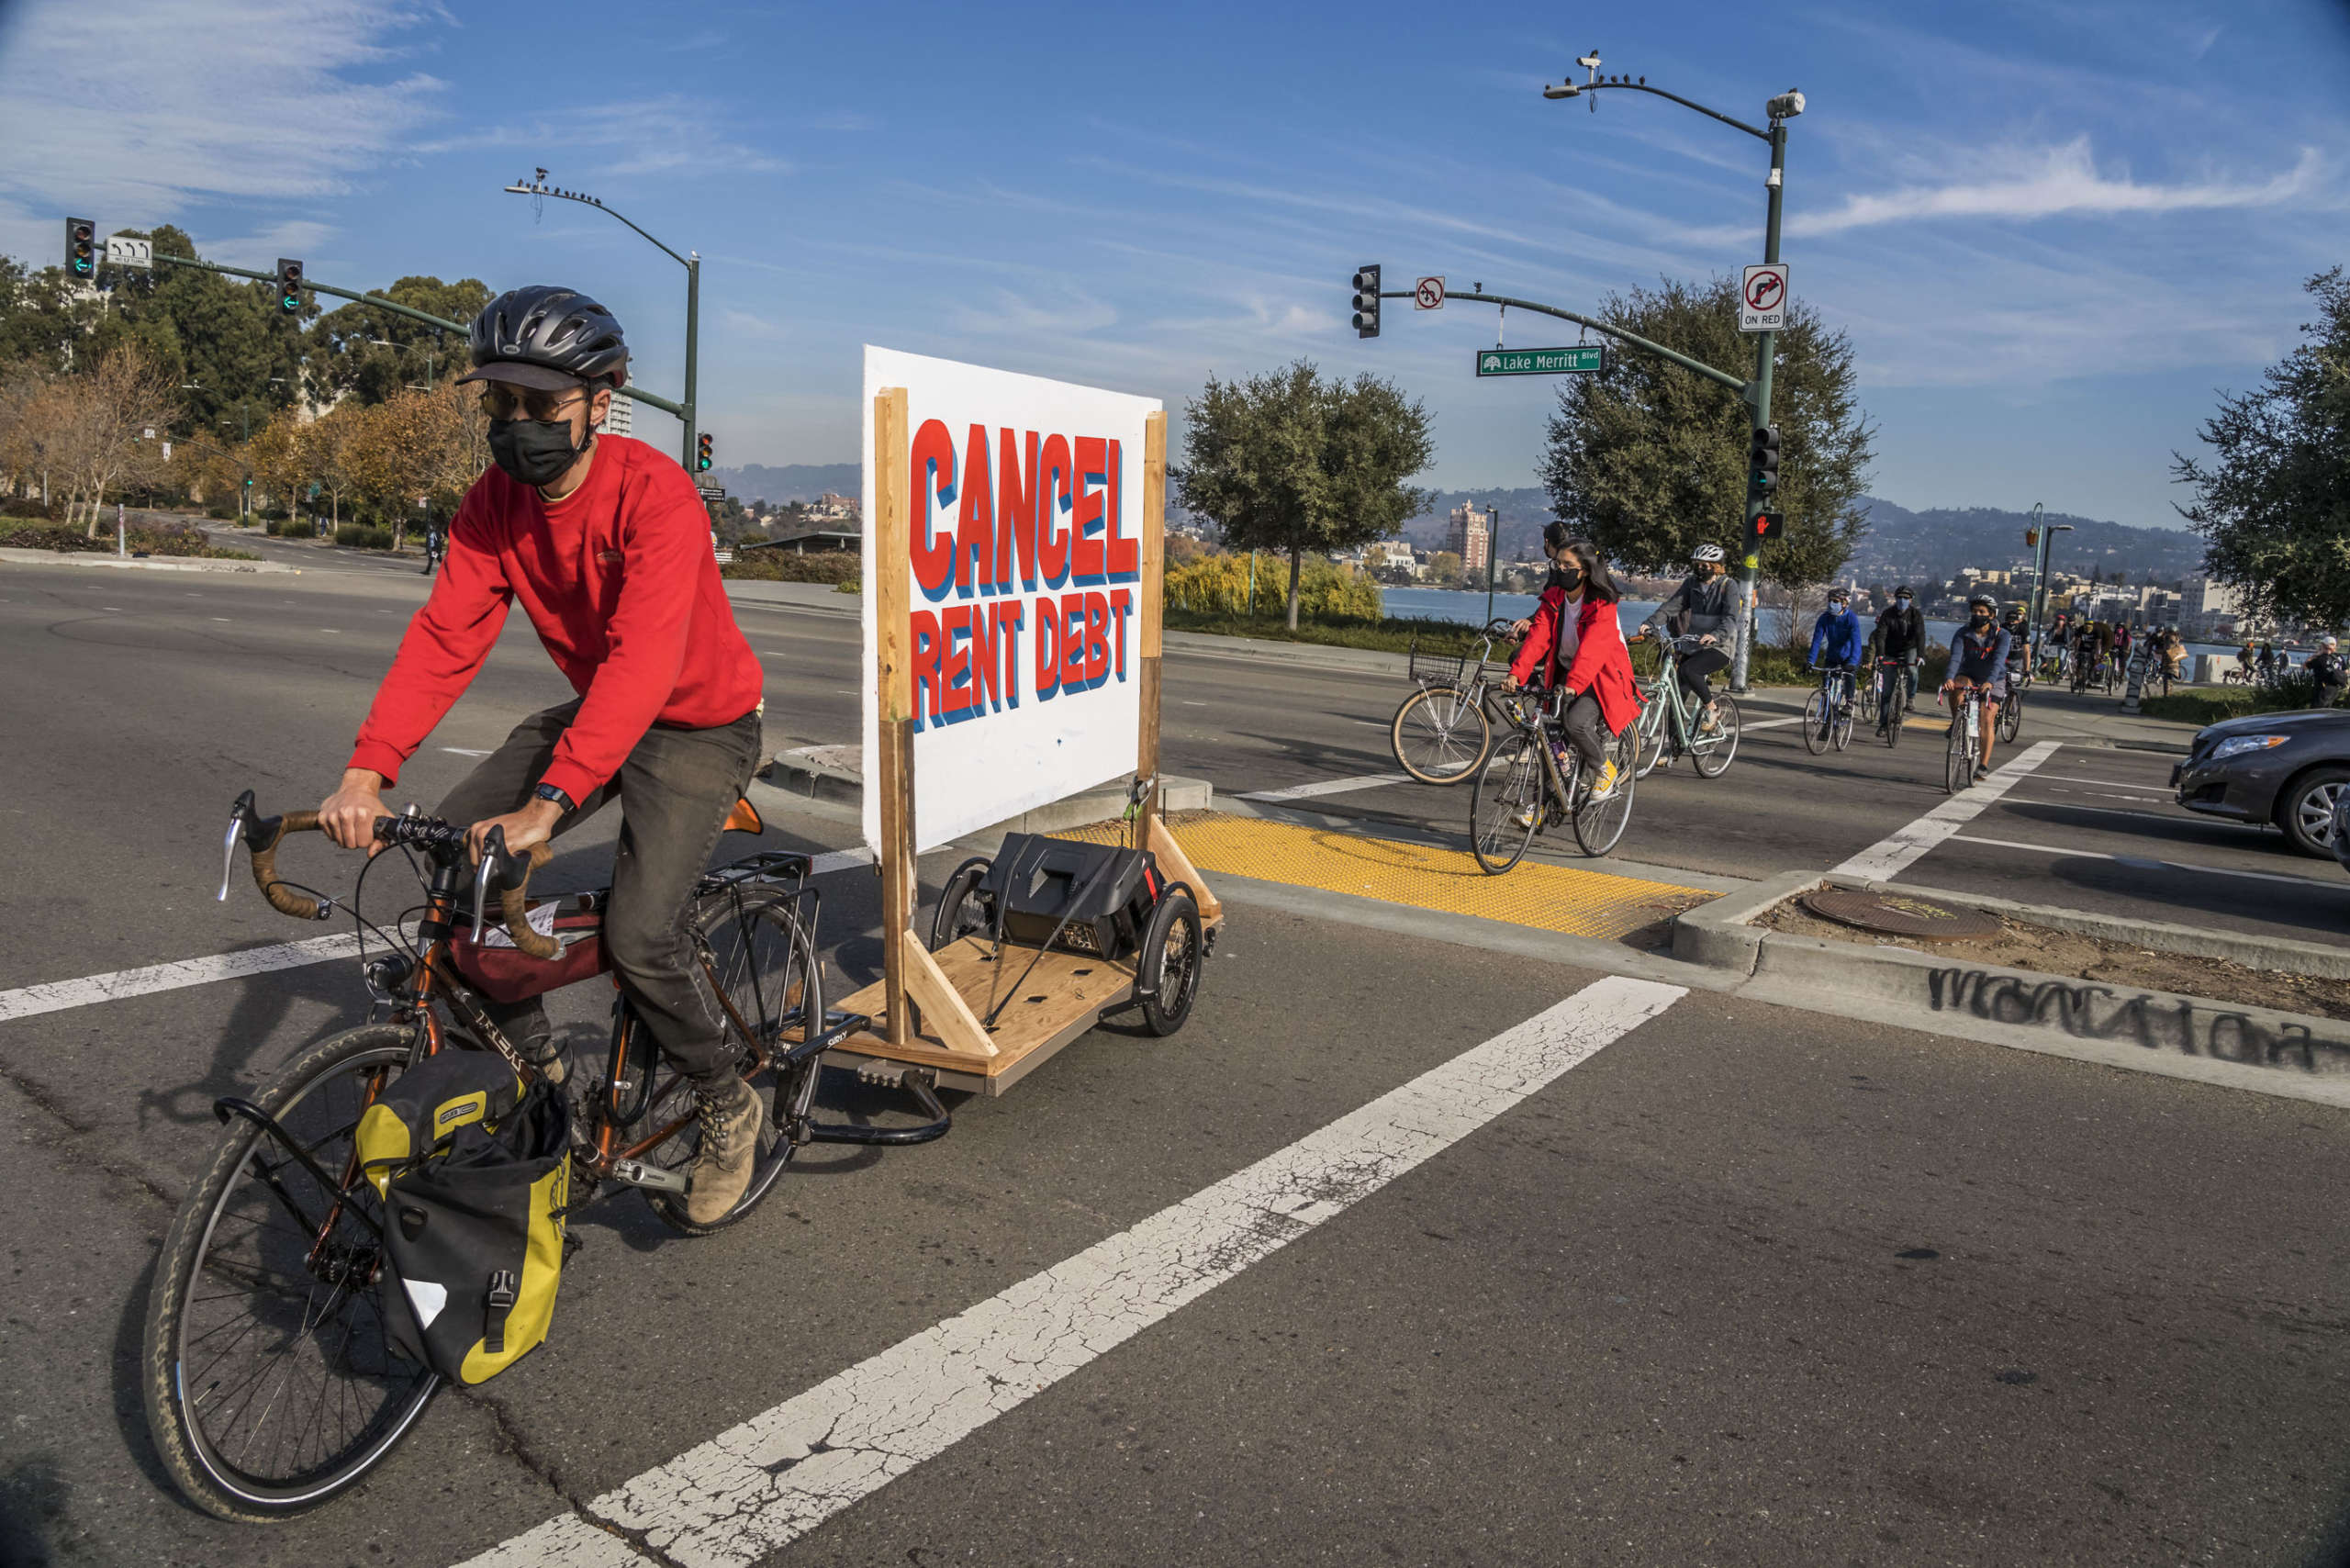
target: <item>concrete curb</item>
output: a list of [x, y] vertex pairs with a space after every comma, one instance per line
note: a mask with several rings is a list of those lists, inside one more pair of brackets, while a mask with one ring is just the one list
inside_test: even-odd
[[70, 553], [7, 547], [0, 549], [0, 564], [95, 566], [106, 568], [251, 574], [299, 574], [299, 568], [264, 561], [236, 561], [161, 557], [128, 558], [94, 553]]
[[2062, 1054], [2245, 1087], [2261, 1086], [2242, 1074], [2282, 1071], [2323, 1081], [2316, 1097], [2350, 1103], [2350, 1022], [1977, 963], [1891, 946], [1875, 946], [1762, 929], [1753, 923], [1782, 902], [1824, 883], [1947, 900], [2110, 940], [2172, 943], [2185, 955], [2223, 958], [2266, 969], [2341, 978], [2350, 975], [2350, 956], [2317, 944], [2263, 940], [1872, 880], [1794, 871], [1676, 917], [1673, 950], [1678, 959], [1751, 979], [1757, 998], [1819, 1008], [1824, 1002], [1866, 1004], [1830, 1011], [2037, 1049], [2056, 1049], [2049, 1037], [2065, 1038]]
[[[862, 807], [861, 746], [823, 745], [797, 748], [777, 755], [760, 775], [766, 782], [797, 800]], [[1123, 782], [1091, 790], [1044, 805], [968, 836], [987, 839], [1012, 832], [1047, 834], [1121, 817], [1128, 806], [1126, 789]], [[1214, 802], [1213, 786], [1205, 779], [1167, 776], [1161, 782], [1162, 810], [1171, 812], [1209, 810]]]

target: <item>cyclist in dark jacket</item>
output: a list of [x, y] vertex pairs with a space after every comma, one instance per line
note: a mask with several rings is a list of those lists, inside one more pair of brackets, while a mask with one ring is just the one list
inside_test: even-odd
[[[1898, 659], [1906, 673], [1908, 700], [1914, 706], [1919, 680], [1919, 670], [1925, 649], [1926, 633], [1922, 616], [1916, 607], [1911, 591], [1904, 586], [1896, 588], [1890, 604], [1880, 613], [1871, 633], [1869, 659]], [[1884, 718], [1880, 714], [1878, 734], [1885, 732]]]
[[1970, 600], [1970, 620], [1953, 639], [1948, 678], [1941, 690], [1956, 723], [1961, 695], [1971, 688], [1983, 688], [1986, 693], [1978, 773], [1988, 773], [1997, 727], [1997, 717], [2005, 690], [2007, 667], [2012, 642], [2009, 633], [1996, 624], [1994, 601], [1986, 595], [1978, 594]]
[[1700, 708], [1698, 734], [1711, 734], [1719, 722], [1707, 678], [1728, 666], [1744, 622], [1744, 587], [1728, 577], [1724, 552], [1719, 545], [1705, 544], [1693, 551], [1691, 571], [1679, 588], [1643, 622], [1643, 631], [1697, 636], [1706, 645], [1681, 659], [1678, 666], [1680, 686]]
[[2314, 686], [2313, 707], [2329, 708], [2335, 706], [2350, 680], [2350, 667], [2340, 654], [2338, 640], [2329, 633], [2321, 640], [2319, 651], [2307, 661], [2303, 667], [2310, 675]]

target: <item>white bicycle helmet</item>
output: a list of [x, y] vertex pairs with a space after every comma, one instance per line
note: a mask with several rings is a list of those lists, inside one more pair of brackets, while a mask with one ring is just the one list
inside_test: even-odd
[[1726, 558], [1724, 550], [1718, 544], [1707, 543], [1699, 545], [1694, 550], [1690, 558], [1693, 564], [1722, 563]]

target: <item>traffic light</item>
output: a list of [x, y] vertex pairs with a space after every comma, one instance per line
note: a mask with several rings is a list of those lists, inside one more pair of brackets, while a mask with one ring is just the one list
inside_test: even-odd
[[1382, 268], [1377, 264], [1368, 264], [1359, 269], [1353, 278], [1353, 308], [1352, 322], [1360, 339], [1375, 338], [1380, 334], [1381, 283]]
[[68, 218], [66, 221], [67, 262], [69, 270], [75, 277], [94, 278], [96, 262], [95, 247], [95, 220], [83, 218]]
[[1754, 515], [1751, 520], [1752, 540], [1757, 543], [1779, 539], [1783, 534], [1785, 527], [1784, 514], [1766, 510]]
[[698, 435], [696, 466], [697, 472], [706, 472], [713, 466], [712, 436], [705, 431]]
[[1765, 498], [1777, 487], [1780, 464], [1780, 435], [1775, 426], [1762, 426], [1751, 431], [1750, 445], [1750, 483], [1752, 493]]
[[299, 295], [303, 274], [303, 263], [298, 260], [279, 258], [276, 264], [281, 309], [289, 314], [298, 312], [301, 303]]

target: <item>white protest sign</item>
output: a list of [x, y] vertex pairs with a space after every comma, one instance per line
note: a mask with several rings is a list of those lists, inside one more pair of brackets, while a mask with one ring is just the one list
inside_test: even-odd
[[[913, 840], [918, 852], [1132, 772], [1137, 767], [1142, 665], [1139, 636], [1146, 420], [1161, 409], [1158, 400], [866, 346], [863, 423], [864, 837], [881, 847], [876, 586], [887, 571], [906, 578], [912, 688]], [[902, 560], [878, 561], [874, 398], [887, 386], [907, 389], [907, 547]]]

